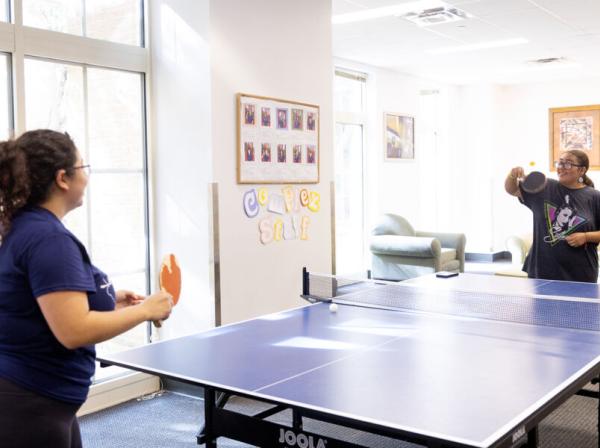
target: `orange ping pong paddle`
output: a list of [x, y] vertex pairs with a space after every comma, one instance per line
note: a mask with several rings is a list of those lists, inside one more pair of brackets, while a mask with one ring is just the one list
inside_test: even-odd
[[[173, 298], [173, 307], [177, 304], [180, 297], [181, 289], [181, 271], [175, 255], [173, 254], [168, 254], [163, 259], [159, 274], [159, 286], [161, 290], [170, 294]], [[162, 321], [157, 320], [152, 323], [159, 329], [162, 325]]]

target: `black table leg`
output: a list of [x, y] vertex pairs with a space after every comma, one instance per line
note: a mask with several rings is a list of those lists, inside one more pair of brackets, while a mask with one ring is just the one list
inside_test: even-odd
[[525, 445], [529, 448], [537, 448], [538, 446], [539, 435], [538, 432], [538, 428], [536, 425], [536, 427], [530, 430], [527, 435], [527, 445]]
[[213, 434], [213, 411], [216, 405], [215, 400], [215, 390], [207, 387], [204, 392], [205, 414], [205, 424], [203, 433], [204, 435], [205, 444], [206, 448], [217, 448], [216, 439]]
[[598, 402], [597, 423], [597, 442], [598, 448], [600, 448], [600, 375], [599, 377], [593, 380], [591, 384], [596, 384], [596, 382], [599, 386], [598, 393]]
[[294, 430], [298, 431], [302, 431], [303, 427], [302, 419], [302, 415], [295, 409], [293, 409], [292, 414], [293, 422], [293, 426]]

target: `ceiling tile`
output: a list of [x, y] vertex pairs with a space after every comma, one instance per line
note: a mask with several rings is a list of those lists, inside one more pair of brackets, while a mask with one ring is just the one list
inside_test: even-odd
[[[421, 28], [403, 19], [393, 17], [333, 26], [333, 50], [335, 56], [381, 67], [386, 67], [414, 74], [427, 74], [438, 77], [503, 79], [512, 82], [535, 79], [553, 79], [570, 76], [576, 77], [600, 72], [600, 7], [600, 0], [459, 0], [447, 2], [474, 15], [474, 19]], [[508, 39], [518, 37], [527, 38], [531, 43], [516, 46], [442, 55], [428, 55], [427, 50], [458, 45]], [[334, 0], [334, 10], [344, 8], [373, 8], [402, 3], [396, 0]], [[565, 57], [567, 61], [580, 63], [581, 69], [563, 67], [545, 69], [527, 61], [550, 57]]]

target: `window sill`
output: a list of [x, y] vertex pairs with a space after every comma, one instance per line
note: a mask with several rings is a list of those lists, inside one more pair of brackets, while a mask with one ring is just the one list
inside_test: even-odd
[[81, 416], [102, 410], [141, 396], [158, 391], [160, 388], [160, 382], [159, 377], [143, 373], [132, 372], [124, 375], [117, 373], [118, 377], [110, 377], [98, 383], [91, 386], [87, 399], [76, 415]]

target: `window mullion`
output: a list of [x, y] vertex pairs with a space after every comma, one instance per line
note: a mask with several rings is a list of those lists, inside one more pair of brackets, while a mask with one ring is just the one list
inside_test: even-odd
[[13, 22], [16, 26], [22, 26], [23, 22], [23, 6], [22, 4], [23, 0], [13, 0], [12, 2], [11, 13], [12, 17], [11, 18]]
[[23, 52], [29, 56], [51, 59], [80, 64], [85, 64], [108, 68], [136, 72], [146, 72], [148, 68], [148, 49], [124, 44], [37, 28], [22, 26], [22, 32]]
[[0, 51], [5, 52], [12, 53], [14, 50], [14, 26], [12, 23], [8, 23], [0, 21]]
[[[84, 155], [86, 163], [90, 163], [90, 154], [89, 121], [89, 112], [88, 89], [88, 69], [87, 65], [83, 65], [83, 90], [84, 124], [84, 130], [85, 142]], [[89, 248], [90, 254], [93, 258], [92, 235], [92, 215], [91, 206], [92, 202], [91, 200], [93, 193], [93, 185], [90, 183], [87, 188], [86, 201], [86, 215], [87, 233], [87, 247]]]
[[87, 29], [86, 4], [86, 0], [81, 0], [82, 8], [82, 33], [83, 37], [87, 37]]
[[12, 13], [14, 22], [14, 50], [12, 54], [12, 72], [14, 113], [14, 126], [15, 134], [18, 135], [26, 131], [25, 93], [24, 64], [24, 44], [23, 29], [22, 25], [23, 21], [23, 13], [22, 0], [14, 0]]
[[148, 28], [145, 24], [149, 23], [148, 16], [148, 9], [146, 4], [146, 0], [139, 0], [140, 4], [140, 22], [141, 20], [140, 27], [140, 46], [146, 49], [148, 41]]
[[363, 125], [367, 122], [366, 115], [359, 113], [349, 112], [335, 111], [335, 121], [338, 123], [350, 124]]

